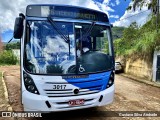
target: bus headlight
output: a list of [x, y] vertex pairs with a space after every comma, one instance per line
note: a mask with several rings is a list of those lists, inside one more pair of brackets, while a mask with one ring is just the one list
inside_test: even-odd
[[32, 84], [32, 80], [30, 78], [26, 78], [25, 77], [24, 82], [28, 85]]
[[114, 72], [112, 72], [109, 79], [107, 86], [107, 88], [108, 88], [114, 84]]
[[29, 76], [25, 73], [24, 74], [24, 83], [26, 90], [30, 92], [35, 94], [39, 94], [39, 93], [31, 77]]

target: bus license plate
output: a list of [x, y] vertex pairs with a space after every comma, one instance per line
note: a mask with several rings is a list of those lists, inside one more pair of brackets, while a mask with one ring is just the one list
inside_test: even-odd
[[84, 104], [84, 99], [78, 99], [76, 100], [70, 100], [68, 104], [71, 106], [80, 105]]

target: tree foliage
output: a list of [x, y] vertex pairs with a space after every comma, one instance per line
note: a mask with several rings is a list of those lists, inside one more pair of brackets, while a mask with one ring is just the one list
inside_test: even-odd
[[[137, 7], [141, 9], [143, 6], [147, 6], [149, 10], [150, 9], [151, 9], [153, 14], [157, 13], [156, 12], [156, 8], [157, 0], [151, 0], [151, 1], [149, 4], [147, 0], [131, 0], [133, 1], [133, 5], [132, 6], [128, 6], [127, 10], [129, 10], [133, 9], [135, 11]], [[125, 0], [125, 1], [126, 1], [127, 0]]]
[[5, 64], [10, 65], [15, 65], [18, 61], [17, 57], [15, 56], [11, 50], [8, 51], [4, 50], [4, 51], [0, 53], [0, 64], [3, 65]]
[[112, 28], [113, 41], [114, 40], [122, 37], [124, 29], [126, 28], [124, 27], [116, 27], [116, 26]]
[[149, 56], [151, 58], [153, 56], [153, 52], [156, 50], [160, 50], [160, 33], [157, 33], [155, 29], [155, 19], [153, 16], [153, 18], [140, 28], [138, 27], [136, 23], [132, 23], [129, 27], [124, 30], [122, 38], [120, 39], [115, 40], [114, 43], [115, 52], [117, 56], [122, 55], [136, 55], [140, 57], [145, 56]]
[[7, 50], [16, 49], [20, 49], [20, 42], [15, 42], [17, 43], [12, 43], [6, 44], [5, 49]]

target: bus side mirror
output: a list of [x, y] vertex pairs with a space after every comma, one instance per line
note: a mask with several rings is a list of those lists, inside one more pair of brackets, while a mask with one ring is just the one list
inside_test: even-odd
[[17, 17], [15, 21], [14, 30], [14, 38], [17, 39], [21, 39], [21, 38], [23, 34], [23, 22], [24, 18], [20, 17]]

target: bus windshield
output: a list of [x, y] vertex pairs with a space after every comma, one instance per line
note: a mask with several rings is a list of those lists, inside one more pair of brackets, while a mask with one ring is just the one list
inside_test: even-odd
[[112, 62], [111, 55], [110, 43], [111, 39], [110, 34], [110, 28], [106, 26], [102, 25], [95, 25], [83, 23], [79, 23], [63, 22], [54, 21], [55, 27], [53, 26], [51, 22], [47, 21], [30, 21], [32, 20], [26, 22], [26, 33], [25, 42], [24, 63], [25, 69], [31, 73], [38, 74], [51, 74], [55, 75], [76, 74], [80, 74], [93, 73], [105, 71], [111, 69]]

